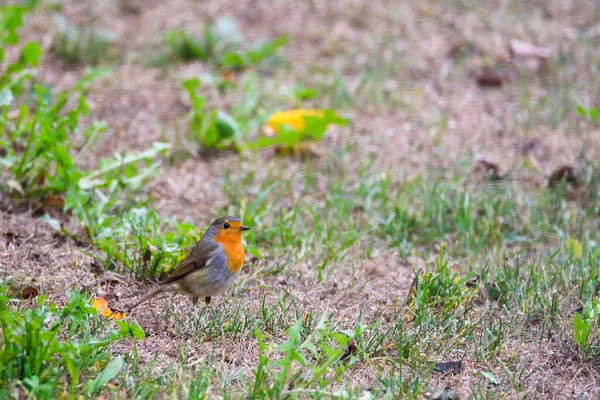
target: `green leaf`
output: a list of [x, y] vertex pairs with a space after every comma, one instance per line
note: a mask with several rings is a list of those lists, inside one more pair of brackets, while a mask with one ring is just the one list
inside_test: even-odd
[[93, 394], [99, 390], [107, 383], [114, 379], [123, 368], [125, 366], [125, 362], [123, 358], [119, 356], [107, 365], [103, 371], [93, 380], [88, 383], [87, 392], [88, 396]]
[[567, 248], [569, 249], [574, 260], [578, 260], [582, 258], [583, 250], [582, 246], [578, 240], [574, 238], [569, 238], [567, 242]]
[[0, 91], [0, 106], [7, 106], [11, 104], [14, 99], [14, 97], [11, 90], [10, 89], [5, 87], [1, 90]]
[[131, 324], [125, 321], [114, 321], [119, 327], [119, 335], [122, 337], [132, 337], [141, 340], [145, 339], [145, 333], [143, 329], [139, 325], [135, 324]]
[[583, 107], [579, 105], [576, 107], [576, 111], [579, 115], [584, 116], [588, 116], [588, 110]]
[[25, 63], [35, 66], [39, 65], [39, 59], [42, 52], [40, 47], [37, 42], [31, 41], [26, 44], [23, 48], [21, 54], [21, 60]]
[[589, 333], [592, 324], [588, 321], [584, 321], [579, 313], [576, 313], [573, 320], [573, 332], [574, 330], [573, 337], [575, 342], [581, 347], [585, 347], [587, 344]]
[[256, 64], [267, 58], [271, 57], [282, 47], [286, 45], [289, 41], [289, 37], [285, 35], [282, 35], [270, 41], [267, 41], [258, 47], [257, 49], [251, 50], [246, 53], [246, 57], [251, 64]]
[[483, 371], [479, 373], [479, 374], [486, 378], [490, 383], [496, 386], [500, 384], [500, 382], [496, 376], [490, 371]]
[[588, 110], [590, 117], [596, 122], [600, 123], [600, 110], [596, 108], [592, 108]]
[[228, 114], [220, 110], [217, 111], [215, 126], [221, 138], [230, 138], [235, 137], [239, 135], [239, 128], [236, 121]]
[[241, 54], [234, 52], [229, 52], [224, 54], [221, 58], [221, 62], [222, 66], [228, 69], [235, 70], [239, 70], [244, 66], [245, 62]]
[[201, 84], [201, 81], [197, 78], [190, 78], [192, 79], [188, 79], [183, 82], [183, 86], [187, 91], [192, 93], [196, 91], [195, 90], [199, 88]]

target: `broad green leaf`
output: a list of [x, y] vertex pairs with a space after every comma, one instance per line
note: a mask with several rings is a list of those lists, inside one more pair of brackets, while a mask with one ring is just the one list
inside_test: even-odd
[[133, 337], [142, 340], [145, 338], [145, 333], [143, 329], [139, 325], [135, 324], [131, 324], [125, 321], [114, 321], [119, 327], [119, 335], [123, 337]]
[[587, 345], [588, 336], [591, 325], [589, 321], [584, 321], [579, 313], [576, 313], [573, 320], [573, 337], [576, 343], [581, 347], [583, 347]]
[[109, 363], [105, 368], [96, 378], [88, 383], [87, 392], [88, 395], [92, 395], [103, 387], [107, 383], [114, 379], [123, 368], [125, 366], [125, 362], [123, 358], [119, 356]]
[[21, 60], [26, 63], [34, 66], [38, 66], [40, 56], [42, 52], [40, 47], [38, 43], [33, 41], [27, 43], [23, 48], [21, 54]]

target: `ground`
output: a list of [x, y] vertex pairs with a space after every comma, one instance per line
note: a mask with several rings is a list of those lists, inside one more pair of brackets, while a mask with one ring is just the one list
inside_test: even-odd
[[[78, 26], [91, 25], [110, 36], [113, 57], [102, 61], [111, 71], [92, 85], [87, 95], [91, 112], [85, 122], [105, 120], [107, 129], [79, 165], [90, 170], [115, 152], [144, 149], [157, 141], [172, 143], [172, 150], [189, 150], [189, 156], [181, 161], [164, 158], [156, 178], [141, 191], [158, 214], [205, 229], [216, 217], [234, 212], [253, 228], [246, 241], [261, 257], [250, 255], [233, 288], [206, 306], [193, 307], [183, 296], [160, 296], [125, 317], [143, 328], [146, 337], [133, 344], [129, 339], [109, 346], [111, 354], [135, 355], [135, 367], [124, 377], [106, 391], [116, 397], [179, 397], [205, 390], [208, 397], [269, 396], [255, 392], [260, 360], [256, 329], [272, 347], [286, 342], [297, 319], [305, 322], [304, 340], [324, 314], [335, 331], [360, 329], [337, 380], [328, 375], [322, 388], [305, 375], [290, 373], [279, 396], [341, 396], [342, 387], [352, 395], [430, 398], [445, 387], [462, 397], [593, 398], [600, 395], [594, 336], [586, 352], [573, 339], [573, 315], [596, 296], [598, 125], [576, 112], [577, 106], [598, 107], [600, 36], [598, 8], [586, 1], [389, 2], [356, 0], [295, 2], [283, 1], [62, 1], [60, 11], [45, 1], [27, 16], [22, 37], [42, 42], [45, 54], [38, 69], [40, 81], [57, 89], [70, 89], [85, 72], [87, 62], [69, 63], [56, 54], [55, 13]], [[277, 156], [272, 149], [235, 151], [200, 149], [187, 138], [186, 116], [191, 106], [181, 86], [181, 79], [220, 73], [205, 62], [171, 60], [156, 67], [149, 60], [161, 49], [165, 32], [176, 27], [201, 37], [204, 22], [233, 16], [246, 43], [285, 34], [291, 39], [281, 52], [288, 62], [257, 68], [257, 83], [263, 107], [256, 110], [294, 108], [289, 92], [297, 86], [315, 88], [317, 95], [300, 103], [303, 108], [334, 108], [351, 119], [350, 125], [330, 128], [313, 156]], [[119, 274], [106, 277], [100, 249], [89, 241], [76, 217], [53, 208], [49, 213], [69, 227], [74, 237], [63, 236], [42, 220], [39, 207], [0, 193], [0, 266], [3, 277], [33, 282], [53, 303], [66, 304], [66, 290], [89, 290], [89, 295], [106, 297], [114, 308], [123, 309], [154, 287], [156, 279], [137, 279], [118, 263], [109, 267]], [[223, 96], [213, 87], [201, 88], [210, 106], [229, 109], [247, 101], [240, 87]], [[512, 38], [550, 50], [542, 60], [510, 55]], [[550, 176], [565, 165], [573, 167], [578, 182], [549, 185]], [[488, 68], [498, 72], [502, 85], [494, 88], [477, 82]], [[445, 374], [432, 370], [437, 362], [460, 361], [460, 370]], [[272, 385], [279, 367], [270, 363], [264, 385]], [[282, 355], [271, 347], [270, 362]]]

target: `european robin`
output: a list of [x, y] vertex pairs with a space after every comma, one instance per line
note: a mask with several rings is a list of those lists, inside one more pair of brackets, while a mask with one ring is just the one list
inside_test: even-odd
[[205, 299], [206, 304], [210, 303], [211, 298], [230, 286], [234, 279], [236, 274], [244, 264], [245, 252], [242, 241], [242, 232], [250, 229], [242, 224], [241, 220], [232, 216], [226, 216], [215, 220], [197, 243], [193, 247], [188, 255], [162, 284], [160, 288], [147, 296], [128, 309], [130, 310], [159, 294], [166, 292], [175, 292], [184, 293], [191, 297], [195, 305], [200, 297]]

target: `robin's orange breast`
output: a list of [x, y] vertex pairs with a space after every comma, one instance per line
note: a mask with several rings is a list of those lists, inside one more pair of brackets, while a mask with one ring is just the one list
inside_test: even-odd
[[221, 238], [217, 241], [222, 245], [226, 256], [228, 260], [228, 267], [231, 273], [235, 273], [239, 271], [243, 265], [245, 260], [245, 251], [241, 240], [228, 240], [228, 238]]

